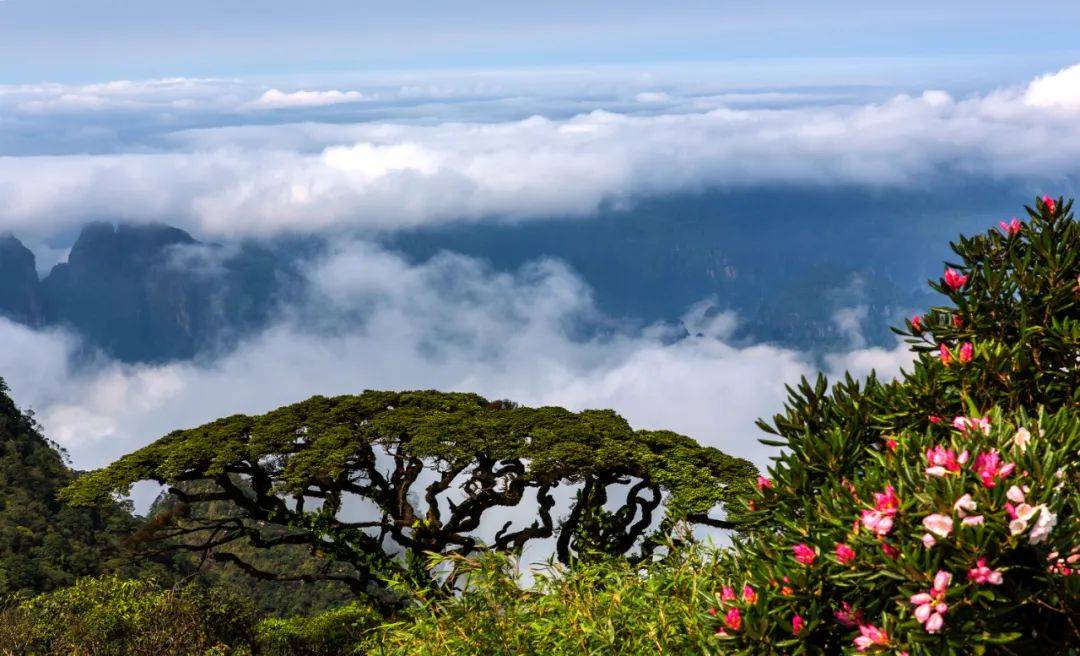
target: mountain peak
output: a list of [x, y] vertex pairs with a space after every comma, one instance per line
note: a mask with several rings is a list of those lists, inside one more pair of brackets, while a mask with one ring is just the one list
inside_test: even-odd
[[200, 243], [184, 230], [163, 224], [142, 224], [138, 225], [121, 223], [117, 225], [107, 222], [93, 222], [84, 226], [69, 255], [68, 265], [75, 269], [115, 269], [126, 263], [155, 259], [168, 247], [180, 245], [192, 245]]
[[26, 324], [36, 326], [43, 323], [40, 283], [36, 269], [35, 255], [19, 240], [9, 233], [0, 236], [0, 316], [4, 316]]

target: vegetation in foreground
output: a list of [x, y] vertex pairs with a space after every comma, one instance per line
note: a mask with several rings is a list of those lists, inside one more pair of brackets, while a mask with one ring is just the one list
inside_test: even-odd
[[[1080, 229], [1065, 199], [1042, 198], [1019, 219], [953, 245], [958, 257], [932, 286], [951, 301], [908, 320], [902, 330], [917, 360], [897, 381], [805, 381], [792, 391], [786, 410], [762, 426], [784, 450], [753, 490], [709, 497], [710, 471], [705, 455], [686, 470], [667, 448], [693, 449], [693, 443], [622, 432], [628, 447], [593, 431], [594, 415], [557, 414], [571, 439], [568, 451], [552, 439], [535, 469], [522, 438], [551, 427], [552, 417], [537, 410], [463, 405], [439, 411], [438, 402], [458, 397], [425, 396], [420, 412], [397, 412], [400, 397], [358, 422], [322, 420], [336, 415], [318, 400], [320, 421], [310, 425], [290, 407], [278, 419], [234, 418], [170, 437], [70, 486], [63, 497], [91, 508], [108, 500], [110, 493], [144, 477], [170, 484], [194, 503], [156, 528], [163, 545], [190, 551], [184, 527], [232, 528], [252, 547], [290, 535], [347, 542], [350, 535], [321, 509], [271, 514], [278, 498], [353, 484], [378, 488], [373, 470], [354, 460], [366, 445], [388, 446], [401, 475], [434, 459], [463, 459], [524, 486], [583, 481], [581, 472], [558, 468], [570, 457], [589, 474], [650, 481], [627, 499], [627, 506], [648, 507], [650, 482], [678, 500], [661, 521], [661, 534], [634, 533], [637, 549], [614, 549], [634, 522], [591, 499], [613, 482], [602, 478], [578, 495], [573, 550], [531, 589], [518, 586], [508, 549], [415, 549], [394, 567], [371, 572], [380, 585], [363, 589], [356, 603], [308, 618], [258, 620], [239, 600], [201, 589], [146, 590], [135, 604], [122, 601], [124, 586], [149, 584], [102, 578], [9, 605], [0, 621], [0, 648], [16, 654], [131, 653], [142, 643], [177, 654], [525, 654], [728, 653], [751, 654], [1080, 654], [1080, 458]], [[717, 551], [673, 541], [693, 518], [713, 521], [702, 504], [721, 502], [735, 528], [732, 546]], [[197, 618], [191, 642], [170, 646], [160, 637], [169, 630], [148, 618], [142, 604]], [[410, 522], [395, 527], [407, 539], [448, 535], [437, 511], [422, 518], [406, 513]], [[264, 489], [234, 494], [261, 485], [257, 472], [230, 471], [248, 457], [272, 468]], [[84, 626], [111, 633], [105, 642], [69, 638]], [[403, 504], [379, 504], [384, 522], [402, 522]], [[476, 487], [485, 500], [505, 489], [482, 476]], [[267, 517], [236, 515], [236, 507], [265, 504]], [[223, 440], [198, 440], [199, 432], [224, 427]], [[29, 625], [35, 643], [12, 643]], [[373, 562], [383, 565], [388, 552], [370, 549]], [[620, 455], [634, 470], [617, 474]], [[534, 527], [549, 528], [540, 512]]]

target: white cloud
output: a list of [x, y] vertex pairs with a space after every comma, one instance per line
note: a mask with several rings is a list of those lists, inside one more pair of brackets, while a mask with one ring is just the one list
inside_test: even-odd
[[270, 89], [255, 100], [245, 106], [254, 109], [305, 108], [364, 101], [366, 97], [358, 91], [344, 91], [335, 90], [317, 91], [301, 90], [293, 92], [284, 92], [277, 89]]
[[1024, 101], [1029, 105], [1036, 107], [1044, 107], [1074, 109], [1080, 108], [1080, 64], [1053, 73], [1041, 76], [1032, 81], [1029, 85], [1024, 95]]
[[91, 84], [70, 84], [48, 83], [17, 85], [0, 85], [0, 105], [14, 112], [35, 114], [93, 112], [103, 110], [145, 111], [150, 110], [181, 111], [194, 109], [219, 108], [234, 106], [248, 93], [246, 84], [229, 79], [172, 77], [147, 80], [120, 80]]
[[635, 95], [635, 100], [640, 103], [663, 103], [671, 100], [671, 96], [664, 92], [640, 92]]
[[[558, 404], [575, 409], [612, 407], [640, 428], [670, 428], [765, 466], [771, 450], [759, 444], [754, 419], [780, 411], [786, 384], [817, 369], [808, 356], [792, 350], [763, 345], [734, 346], [726, 342], [737, 321], [730, 313], [707, 317], [702, 306], [690, 309], [685, 321], [693, 337], [672, 342], [674, 328], [660, 326], [588, 339], [571, 336], [571, 326], [597, 316], [589, 288], [561, 263], [538, 261], [512, 274], [493, 271], [475, 259], [445, 254], [418, 266], [365, 242], [342, 244], [310, 274], [314, 291], [307, 305], [212, 364], [187, 362], [155, 366], [126, 365], [103, 360], [73, 369], [67, 358], [77, 344], [63, 333], [40, 333], [0, 320], [0, 369], [20, 405], [33, 407], [49, 436], [68, 448], [77, 467], [98, 467], [176, 428], [193, 426], [235, 412], [258, 413], [317, 394], [357, 393], [367, 388], [463, 390], [530, 404]], [[874, 367], [888, 376], [910, 357], [900, 347], [894, 351], [874, 349], [833, 355], [828, 369]]]
[[[559, 120], [541, 116], [502, 122], [304, 124], [188, 131], [174, 137], [168, 150], [112, 154], [0, 158], [0, 228], [40, 233], [103, 216], [133, 221], [165, 220], [207, 235], [262, 234], [350, 227], [385, 230], [447, 221], [589, 215], [603, 203], [714, 186], [773, 184], [815, 184], [910, 185], [932, 180], [950, 171], [991, 178], [1048, 178], [1080, 174], [1080, 111], [1033, 105], [1031, 99], [1049, 97], [1044, 79], [1028, 87], [957, 100], [940, 90], [869, 104], [819, 104], [776, 109], [719, 107], [699, 112], [641, 115], [594, 111]], [[1054, 98], [1066, 101], [1071, 69], [1053, 76]]]

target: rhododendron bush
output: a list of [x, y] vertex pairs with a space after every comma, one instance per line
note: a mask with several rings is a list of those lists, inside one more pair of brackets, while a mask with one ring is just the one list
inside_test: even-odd
[[735, 576], [715, 594], [712, 610], [720, 653], [851, 653], [928, 654], [951, 653], [1074, 653], [1080, 646], [1080, 422], [1080, 232], [1069, 201], [1044, 197], [1027, 209], [1027, 220], [1012, 219], [983, 234], [952, 244], [958, 257], [931, 286], [950, 301], [914, 317], [900, 331], [916, 353], [915, 363], [894, 382], [843, 380], [829, 389], [823, 378], [793, 388], [785, 413], [762, 425], [783, 450], [741, 512], [745, 527], [724, 557]]

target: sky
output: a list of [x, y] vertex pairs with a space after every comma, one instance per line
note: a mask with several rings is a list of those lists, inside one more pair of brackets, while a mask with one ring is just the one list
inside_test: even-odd
[[137, 2], [93, 0], [5, 0], [0, 3], [0, 77], [12, 82], [82, 82], [105, 79], [210, 76], [303, 75], [394, 69], [531, 66], [743, 60], [894, 59], [994, 61], [993, 70], [1016, 74], [1078, 52], [1074, 36], [1080, 17], [1076, 3], [1040, 1], [929, 2], [922, 0], [900, 3], [755, 1], [689, 1], [661, 3], [636, 0], [583, 2], [556, 0], [541, 3], [477, 1], [446, 3], [413, 0], [393, 2], [250, 0], [223, 2], [208, 0]]
[[[773, 189], [789, 185], [911, 189], [964, 177], [1051, 194], [1075, 191], [1080, 170], [1080, 4], [1067, 2], [637, 2], [394, 2], [0, 0], [0, 233], [15, 232], [46, 267], [65, 258], [75, 230], [87, 220], [171, 223], [216, 242], [297, 234], [334, 237], [335, 248], [305, 273], [315, 292], [268, 329], [215, 360], [138, 366], [101, 359], [74, 364], [79, 337], [61, 329], [35, 330], [0, 320], [0, 374], [80, 467], [96, 467], [171, 430], [238, 411], [259, 412], [317, 393], [347, 393], [369, 388], [440, 387], [576, 408], [613, 407], [638, 427], [672, 428], [765, 466], [771, 452], [757, 443], [753, 419], [780, 410], [786, 383], [817, 370], [896, 373], [911, 357], [903, 348], [856, 347], [820, 358], [776, 345], [733, 343], [734, 311], [706, 319], [697, 306], [685, 309], [693, 338], [675, 339], [668, 325], [619, 330], [604, 338], [575, 336], [566, 326], [598, 312], [592, 289], [564, 263], [541, 258], [514, 271], [495, 271], [482, 260], [449, 253], [419, 264], [380, 247], [373, 236], [421, 226], [562, 218], [587, 221], [602, 206], [713, 188]], [[313, 331], [307, 318], [313, 310], [356, 320], [349, 330]], [[859, 307], [835, 318], [847, 326]]]

